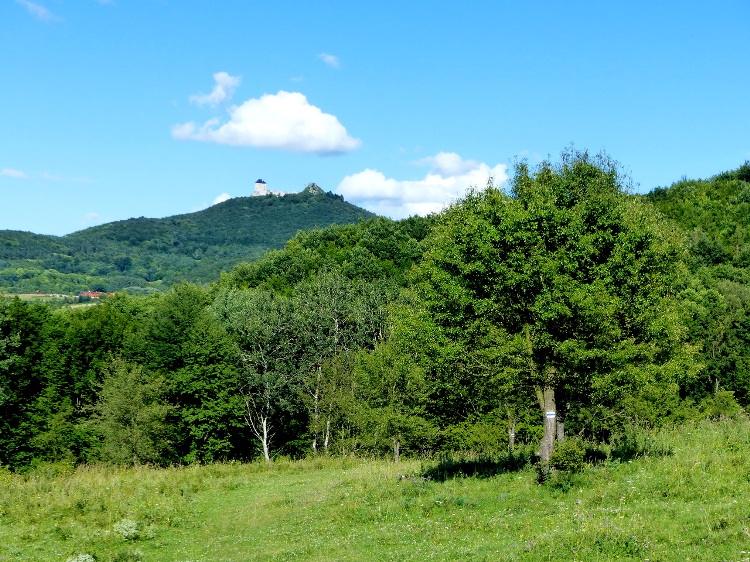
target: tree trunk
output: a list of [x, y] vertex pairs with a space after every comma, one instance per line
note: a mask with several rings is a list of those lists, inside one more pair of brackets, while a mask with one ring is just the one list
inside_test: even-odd
[[270, 446], [269, 444], [270, 440], [268, 424], [268, 418], [264, 417], [262, 420], [262, 443], [265, 461], [270, 463]]
[[509, 441], [508, 450], [512, 452], [514, 450], [515, 442], [515, 436], [516, 422], [515, 417], [508, 409], [508, 435]]
[[549, 460], [554, 448], [554, 443], [557, 432], [557, 422], [556, 417], [557, 411], [555, 401], [555, 392], [553, 386], [547, 386], [537, 389], [537, 395], [544, 418], [544, 434], [541, 443], [539, 452], [541, 460], [543, 466], [547, 467], [549, 464]]
[[394, 439], [394, 448], [393, 446], [394, 454], [394, 462], [397, 463], [400, 461], [400, 443], [399, 439]]
[[245, 396], [245, 402], [246, 410], [245, 419], [252, 432], [258, 440], [262, 447], [265, 460], [270, 463], [270, 443], [273, 436], [269, 413], [270, 409], [270, 401], [266, 395], [263, 405], [263, 409], [259, 411], [250, 396]]
[[318, 435], [320, 416], [319, 406], [320, 394], [320, 389], [322, 377], [322, 367], [318, 365], [317, 370], [314, 392], [313, 390], [313, 416], [312, 431], [313, 435], [312, 444], [313, 452], [317, 454], [318, 446]]

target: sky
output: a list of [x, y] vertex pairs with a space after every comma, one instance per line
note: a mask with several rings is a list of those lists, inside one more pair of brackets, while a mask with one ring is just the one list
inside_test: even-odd
[[421, 1], [398, 2], [209, 0], [0, 0], [0, 228], [62, 235], [102, 223], [134, 217], [163, 217], [200, 210], [230, 197], [251, 195], [256, 179], [264, 179], [269, 189], [294, 192], [313, 182], [355, 204], [393, 218], [435, 212], [461, 197], [467, 188], [506, 183], [516, 161], [555, 161], [566, 147], [606, 154], [620, 162], [640, 193], [687, 178], [707, 178], [750, 160], [750, 2], [744, 0], [680, 1]]

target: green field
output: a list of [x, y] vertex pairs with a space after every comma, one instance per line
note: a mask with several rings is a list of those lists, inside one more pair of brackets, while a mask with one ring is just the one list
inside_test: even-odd
[[374, 460], [321, 458], [302, 461], [277, 460], [270, 464], [219, 464], [168, 469], [42, 466], [26, 476], [2, 472], [0, 494], [0, 560], [151, 561], [341, 560], [691, 560], [750, 560], [750, 421], [745, 418], [693, 424], [644, 437], [652, 450], [671, 451], [671, 455], [642, 455], [627, 463], [607, 462], [574, 475], [559, 474], [541, 486], [533, 467], [483, 478], [461, 477], [438, 481], [422, 476], [437, 463], [408, 461], [397, 464]]

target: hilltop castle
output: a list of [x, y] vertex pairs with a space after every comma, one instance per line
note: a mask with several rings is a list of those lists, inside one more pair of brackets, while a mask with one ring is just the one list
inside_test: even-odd
[[[271, 190], [267, 188], [266, 182], [259, 178], [255, 183], [255, 189], [251, 196], [264, 196], [268, 195], [283, 196], [290, 194], [288, 192]], [[314, 183], [310, 183], [303, 189], [302, 193], [309, 193], [307, 194], [317, 195], [325, 193], [323, 189]]]
[[269, 195], [282, 196], [286, 195], [287, 192], [270, 190], [268, 189], [265, 181], [259, 178], [255, 183], [255, 189], [251, 196], [264, 196]]

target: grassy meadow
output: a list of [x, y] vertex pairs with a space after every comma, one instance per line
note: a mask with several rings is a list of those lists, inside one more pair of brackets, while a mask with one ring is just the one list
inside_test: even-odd
[[424, 478], [438, 462], [408, 461], [397, 463], [373, 460], [330, 458], [247, 464], [218, 464], [167, 469], [45, 465], [24, 476], [0, 471], [0, 560], [84, 562], [120, 561], [379, 560], [555, 560], [750, 561], [750, 420], [744, 418], [691, 424], [642, 437], [663, 454], [639, 456], [628, 462], [606, 462], [574, 475], [559, 473], [540, 486], [534, 467], [482, 477]]

